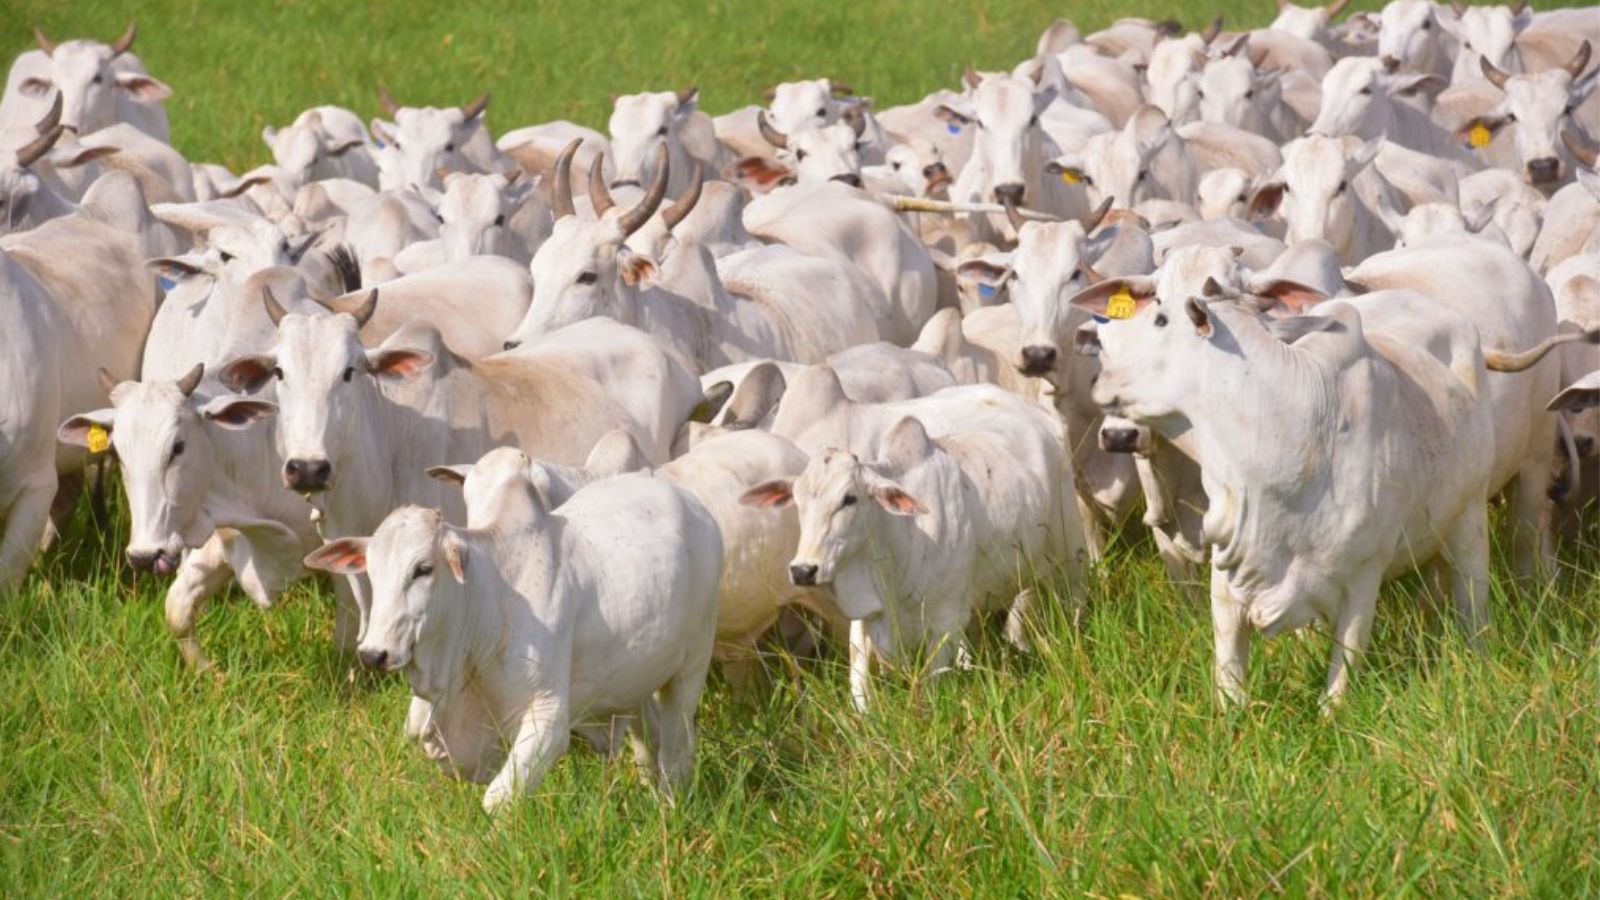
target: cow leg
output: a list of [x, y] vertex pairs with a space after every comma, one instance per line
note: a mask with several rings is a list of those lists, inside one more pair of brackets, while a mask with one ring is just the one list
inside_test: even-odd
[[1214, 634], [1214, 688], [1220, 706], [1242, 705], [1248, 700], [1244, 685], [1248, 667], [1252, 627], [1246, 615], [1244, 607], [1235, 600], [1227, 586], [1224, 573], [1213, 569], [1211, 581], [1211, 604]]
[[28, 483], [23, 485], [4, 516], [4, 535], [0, 542], [0, 592], [8, 590], [17, 584], [26, 574], [46, 534], [52, 502], [56, 489], [56, 475], [53, 465]]
[[1008, 612], [1003, 632], [1007, 641], [1019, 651], [1026, 653], [1032, 651], [1032, 644], [1028, 629], [1033, 622], [1033, 610], [1037, 603], [1037, 593], [1031, 586], [1017, 593]]
[[[1513, 548], [1513, 568], [1518, 579], [1540, 579], [1548, 577], [1554, 570], [1554, 550], [1551, 530], [1552, 504], [1548, 496], [1552, 475], [1553, 461], [1550, 455], [1534, 453], [1529, 456], [1511, 483], [1509, 501]], [[1549, 446], [1551, 442], [1547, 441], [1533, 446]]]
[[507, 760], [486, 791], [482, 803], [484, 810], [491, 815], [518, 795], [536, 787], [550, 767], [566, 751], [570, 737], [569, 713], [564, 696], [546, 694], [531, 701], [522, 717]]
[[1490, 594], [1488, 525], [1487, 506], [1476, 502], [1470, 511], [1460, 517], [1449, 535], [1441, 554], [1448, 568], [1450, 593], [1455, 603], [1457, 619], [1469, 645], [1476, 652], [1483, 653], [1483, 636], [1488, 628], [1487, 602]]
[[180, 652], [186, 664], [198, 671], [208, 669], [212, 664], [201, 651], [195, 632], [196, 622], [208, 599], [226, 586], [231, 575], [222, 537], [214, 532], [202, 547], [185, 554], [175, 578], [165, 597], [165, 617], [169, 630], [177, 641]]
[[852, 701], [858, 712], [865, 713], [869, 710], [871, 695], [870, 688], [871, 666], [874, 650], [871, 639], [867, 633], [865, 620], [852, 620], [850, 624], [849, 639], [849, 682]]
[[433, 712], [432, 702], [416, 696], [412, 696], [404, 727], [404, 736], [409, 740], [421, 742]]
[[690, 786], [694, 772], [695, 740], [695, 715], [704, 687], [710, 663], [709, 657], [697, 661], [676, 675], [658, 691], [659, 717], [657, 733], [657, 756], [662, 794], [671, 799], [683, 794]]
[[627, 732], [639, 777], [648, 784], [659, 785], [659, 767], [657, 749], [659, 744], [660, 702], [653, 697], [642, 705], [634, 715], [628, 719]]
[[1373, 566], [1367, 570], [1354, 572], [1345, 592], [1344, 602], [1335, 626], [1326, 687], [1321, 703], [1324, 714], [1330, 713], [1341, 703], [1348, 689], [1351, 674], [1358, 663], [1367, 646], [1382, 578], [1381, 567]]
[[41, 552], [47, 549], [56, 537], [63, 533], [69, 524], [75, 511], [85, 483], [84, 472], [58, 475], [56, 492], [51, 505], [50, 514], [50, 521], [40, 545]]

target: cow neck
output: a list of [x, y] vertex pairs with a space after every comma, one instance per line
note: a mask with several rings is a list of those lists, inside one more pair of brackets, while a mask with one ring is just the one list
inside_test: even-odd
[[411, 501], [399, 496], [400, 472], [412, 438], [401, 428], [383, 428], [382, 420], [399, 421], [401, 417], [394, 414], [400, 407], [388, 398], [372, 378], [362, 378], [358, 389], [365, 392], [357, 408], [368, 411], [356, 417], [351, 445], [358, 448], [385, 448], [376, 453], [348, 453], [351, 463], [336, 475], [336, 484], [317, 504], [323, 513], [323, 532], [327, 538], [372, 534], [390, 511]]

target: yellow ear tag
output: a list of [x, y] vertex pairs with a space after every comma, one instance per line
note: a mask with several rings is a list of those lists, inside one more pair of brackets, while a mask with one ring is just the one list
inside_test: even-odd
[[1468, 135], [1470, 146], [1478, 150], [1489, 145], [1492, 139], [1492, 134], [1488, 127], [1481, 123], [1477, 123], [1471, 128]]
[[108, 450], [110, 445], [109, 431], [104, 427], [98, 424], [90, 424], [87, 433], [87, 446], [90, 452], [96, 454], [102, 453]]
[[1136, 302], [1128, 289], [1124, 286], [1111, 296], [1106, 307], [1106, 317], [1113, 319], [1127, 319], [1132, 317], [1137, 309]]
[[1061, 174], [1061, 178], [1063, 182], [1070, 185], [1077, 184], [1082, 180], [1080, 175], [1076, 170], [1070, 169], [1064, 169]]

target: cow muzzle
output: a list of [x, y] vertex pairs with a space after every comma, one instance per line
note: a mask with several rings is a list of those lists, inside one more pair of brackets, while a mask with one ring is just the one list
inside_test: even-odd
[[391, 655], [386, 649], [367, 647], [362, 647], [356, 652], [361, 665], [367, 668], [384, 671], [390, 671], [400, 667], [401, 661], [396, 657]]
[[1018, 206], [1023, 205], [1025, 197], [1025, 185], [1018, 183], [1008, 183], [995, 186], [993, 193], [996, 202]]
[[1057, 358], [1057, 349], [1052, 346], [1044, 345], [1024, 346], [1020, 352], [1021, 359], [1018, 368], [1023, 374], [1033, 377], [1040, 377], [1048, 374], [1053, 371]]
[[179, 556], [164, 549], [150, 550], [129, 548], [126, 552], [126, 557], [130, 567], [137, 571], [153, 572], [159, 575], [170, 575], [175, 572], [180, 561]]
[[1117, 427], [1102, 427], [1099, 433], [1099, 445], [1103, 451], [1111, 453], [1136, 453], [1147, 452], [1148, 448], [1143, 440], [1144, 433], [1141, 429], [1134, 427], [1119, 426]]
[[284, 465], [283, 478], [286, 487], [298, 493], [324, 492], [331, 487], [333, 470], [330, 462], [325, 459], [297, 459], [289, 459]]
[[926, 192], [931, 194], [948, 187], [952, 184], [953, 180], [946, 166], [942, 163], [936, 163], [923, 168], [923, 174], [926, 184]]
[[1561, 173], [1561, 163], [1559, 159], [1554, 157], [1546, 157], [1529, 161], [1526, 166], [1526, 170], [1528, 181], [1533, 184], [1548, 184], [1559, 180]]
[[797, 586], [815, 586], [818, 582], [819, 567], [814, 564], [796, 564], [789, 565], [789, 573], [792, 583]]
[[862, 188], [862, 179], [858, 174], [850, 173], [846, 173], [833, 176], [830, 180], [846, 184], [856, 188]]

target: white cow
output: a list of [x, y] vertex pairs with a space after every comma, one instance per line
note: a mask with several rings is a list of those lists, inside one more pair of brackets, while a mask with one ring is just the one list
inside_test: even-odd
[[469, 529], [451, 526], [440, 511], [406, 505], [387, 517], [371, 537], [334, 540], [307, 557], [306, 564], [342, 575], [369, 574], [375, 589], [374, 617], [359, 651], [364, 665], [406, 673], [413, 694], [433, 707], [420, 736], [425, 749], [450, 770], [475, 781], [491, 780], [482, 804], [491, 813], [533, 788], [566, 749], [572, 727], [630, 715], [630, 732], [642, 774], [669, 796], [687, 788], [693, 773], [694, 716], [710, 663], [722, 545], [713, 517], [687, 493], [647, 475], [624, 475], [585, 487], [558, 509], [548, 509], [527, 477], [528, 457], [507, 447], [487, 455], [475, 465], [465, 491], [486, 501], [472, 504]]
[[1509, 153], [1500, 153], [1500, 161], [1512, 169], [1522, 171], [1527, 183], [1551, 192], [1573, 177], [1573, 158], [1556, 138], [1563, 125], [1583, 104], [1600, 80], [1600, 69], [1584, 74], [1591, 56], [1591, 44], [1587, 40], [1564, 66], [1532, 74], [1508, 74], [1485, 60], [1482, 66], [1485, 78], [1503, 93], [1503, 99], [1495, 109], [1464, 124], [1456, 134], [1478, 146], [1476, 135], [1485, 132], [1503, 140], [1502, 132], [1510, 132]]
[[62, 101], [62, 125], [82, 136], [124, 121], [162, 142], [168, 141], [167, 117], [161, 102], [172, 95], [170, 87], [149, 75], [137, 56], [129, 52], [137, 31], [132, 22], [122, 36], [110, 45], [90, 40], [51, 41], [38, 27], [33, 32], [38, 49], [20, 54], [12, 64], [0, 108], [0, 135], [10, 134], [37, 121], [58, 95]]
[[1455, 39], [1441, 24], [1446, 13], [1429, 0], [1392, 0], [1383, 7], [1379, 17], [1380, 25], [1376, 50], [1378, 58], [1392, 69], [1447, 78], [1451, 75], [1456, 46]]
[[718, 172], [729, 156], [717, 143], [710, 120], [698, 110], [698, 88], [691, 87], [686, 90], [624, 95], [615, 98], [609, 122], [615, 177], [608, 183], [613, 189], [626, 185], [640, 187], [655, 182], [659, 146], [666, 146], [669, 172], [667, 196], [675, 198], [691, 189], [691, 177], [697, 162], [706, 170]]
[[483, 114], [491, 98], [487, 92], [460, 108], [402, 107], [384, 89], [380, 94], [380, 101], [393, 122], [374, 118], [370, 123], [371, 133], [383, 146], [377, 157], [380, 187], [389, 190], [410, 187], [441, 188], [440, 173], [449, 171], [505, 172], [515, 164], [497, 149], [483, 121]]
[[1293, 141], [1283, 148], [1284, 166], [1277, 174], [1257, 188], [1249, 207], [1252, 218], [1261, 218], [1278, 211], [1287, 224], [1287, 240], [1292, 243], [1323, 239], [1333, 243], [1343, 263], [1356, 263], [1373, 253], [1391, 247], [1393, 240], [1377, 212], [1375, 195], [1387, 187], [1375, 177], [1362, 178], [1381, 149], [1381, 138], [1362, 143], [1357, 139], [1310, 135]]
[[274, 183], [285, 197], [292, 198], [298, 189], [309, 182], [332, 178], [350, 179], [374, 188], [378, 187], [378, 169], [371, 152], [371, 140], [366, 128], [355, 114], [339, 106], [318, 106], [304, 111], [282, 130], [269, 125], [263, 127], [262, 138], [273, 154], [275, 167], [272, 173]]

